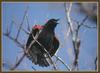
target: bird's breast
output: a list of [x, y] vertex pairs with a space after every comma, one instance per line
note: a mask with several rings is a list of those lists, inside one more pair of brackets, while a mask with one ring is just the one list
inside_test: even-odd
[[50, 32], [43, 32], [42, 34], [41, 32], [38, 38], [38, 41], [46, 48], [50, 48], [50, 45], [53, 40], [53, 35], [54, 37], [53, 31], [52, 33]]

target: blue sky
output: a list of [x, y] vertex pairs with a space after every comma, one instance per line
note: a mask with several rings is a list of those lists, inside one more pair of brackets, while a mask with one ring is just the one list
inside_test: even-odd
[[[70, 66], [72, 66], [71, 65], [73, 61], [73, 51], [70, 51], [74, 49], [73, 48], [71, 41], [71, 36], [67, 37], [67, 40], [65, 40], [66, 36], [64, 35], [68, 28], [68, 24], [65, 22], [67, 22], [66, 18], [66, 14], [64, 10], [64, 6], [63, 3], [47, 3], [49, 2], [44, 3], [38, 2], [40, 3], [29, 2], [31, 3], [9, 3], [6, 2], [2, 3], [2, 33], [5, 32], [7, 27], [12, 30], [11, 34], [14, 38], [15, 37], [18, 29], [15, 25], [14, 23], [11, 28], [11, 22], [13, 20], [18, 24], [20, 24], [24, 15], [25, 10], [28, 5], [29, 8], [27, 13], [30, 26], [30, 28], [36, 24], [44, 25], [46, 22], [48, 20], [52, 18], [56, 18], [54, 19], [60, 18], [59, 23], [56, 28], [55, 31], [56, 35], [60, 42], [60, 47], [62, 43], [64, 45], [58, 50], [57, 55], [61, 57], [64, 62]], [[97, 50], [97, 29], [90, 29], [83, 27], [82, 27], [79, 33], [79, 37], [81, 40], [81, 44], [79, 58], [79, 69], [82, 70], [94, 70], [95, 66], [94, 64], [94, 60], [96, 56]], [[11, 40], [4, 36], [2, 36], [2, 62], [6, 62], [10, 64], [15, 64], [17, 55], [19, 58], [22, 54], [21, 51], [23, 50]], [[25, 57], [22, 63], [21, 63], [17, 69], [20, 70], [33, 70], [32, 67], [33, 66], [38, 70], [48, 70], [52, 69], [50, 67], [46, 68], [43, 68], [38, 66], [31, 63], [31, 61], [26, 58]], [[71, 13], [71, 17], [78, 21], [82, 21], [82, 20], [85, 16], [85, 14], [77, 10], [78, 8], [76, 4], [73, 4]], [[19, 37], [19, 41], [23, 43], [24, 44], [26, 43], [28, 36], [23, 32], [21, 32]], [[66, 69], [59, 61], [57, 64], [59, 68], [59, 70], [66, 70]], [[86, 24], [91, 25], [95, 25], [96, 23], [89, 19], [88, 19], [86, 23]], [[23, 28], [27, 29], [27, 24], [25, 19], [24, 22]], [[3, 66], [3, 70], [9, 70], [8, 68], [4, 68]], [[74, 27], [74, 24], [73, 25]]]

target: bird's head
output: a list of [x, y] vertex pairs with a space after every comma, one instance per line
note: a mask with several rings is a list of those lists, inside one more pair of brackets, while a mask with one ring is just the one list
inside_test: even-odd
[[58, 24], [57, 21], [60, 19], [50, 19], [50, 21], [49, 19], [47, 23]]
[[49, 19], [45, 25], [46, 27], [51, 28], [49, 27], [54, 28], [55, 28], [58, 23], [58, 20], [60, 19], [50, 19], [50, 21]]

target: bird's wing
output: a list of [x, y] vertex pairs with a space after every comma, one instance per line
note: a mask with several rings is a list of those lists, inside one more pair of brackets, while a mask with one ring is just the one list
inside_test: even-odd
[[39, 30], [37, 29], [33, 29], [29, 36], [27, 43], [26, 42], [26, 47], [28, 47], [34, 39], [33, 40], [32, 33], [34, 36], [39, 33]]
[[57, 38], [55, 36], [53, 39], [53, 47], [50, 52], [50, 55], [53, 56], [56, 52], [59, 47], [59, 42]]
[[[36, 65], [38, 64], [39, 65], [43, 67], [45, 66], [49, 66], [49, 64], [45, 57], [43, 53], [43, 51], [39, 50], [42, 48], [38, 46], [40, 45], [36, 44], [38, 43], [34, 43], [34, 45], [32, 45], [30, 49], [26, 55], [29, 59], [30, 60]], [[33, 29], [29, 36], [26, 46], [26, 50], [27, 48], [31, 43], [34, 39], [33, 39], [32, 35], [36, 36], [39, 32], [41, 29]]]

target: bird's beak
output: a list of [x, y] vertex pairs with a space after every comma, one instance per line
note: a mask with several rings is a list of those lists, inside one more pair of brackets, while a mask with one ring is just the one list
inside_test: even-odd
[[57, 21], [59, 21], [59, 19], [56, 19], [56, 24], [57, 22], [58, 25], [59, 23], [58, 24]]
[[59, 19], [55, 20], [58, 21], [59, 21]]

